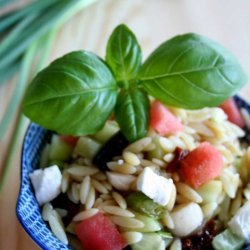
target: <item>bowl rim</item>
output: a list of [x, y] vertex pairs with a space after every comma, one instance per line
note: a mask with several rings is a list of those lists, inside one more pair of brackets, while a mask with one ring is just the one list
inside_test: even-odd
[[24, 187], [23, 176], [23, 170], [24, 152], [24, 147], [27, 136], [31, 128], [35, 123], [31, 122], [28, 125], [23, 138], [21, 152], [20, 171], [20, 183], [17, 200], [16, 203], [16, 215], [22, 227], [29, 236], [38, 246], [44, 248], [42, 249], [47, 249], [47, 248], [42, 241], [39, 240], [37, 236], [36, 238], [35, 235], [33, 235], [26, 225], [25, 225], [23, 217], [21, 215], [18, 210], [20, 206], [21, 196], [21, 192]]

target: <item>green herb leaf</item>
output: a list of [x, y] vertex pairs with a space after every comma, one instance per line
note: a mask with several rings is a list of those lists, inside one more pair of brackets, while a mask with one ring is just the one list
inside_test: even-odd
[[195, 34], [190, 33], [172, 38], [163, 44], [153, 52], [143, 65], [139, 73], [139, 78], [147, 92], [164, 103], [170, 105], [190, 109], [202, 108], [208, 106], [216, 106], [237, 92], [246, 82], [246, 76], [236, 59], [230, 52], [220, 45], [205, 37]]
[[117, 26], [111, 35], [108, 42], [106, 50], [106, 61], [113, 71], [117, 81], [119, 82], [121, 81], [126, 83], [127, 85], [129, 80], [135, 78], [139, 69], [141, 65], [142, 56], [141, 49], [139, 45], [135, 36], [129, 28], [123, 24]]
[[131, 142], [143, 137], [146, 136], [148, 130], [149, 124], [149, 106], [150, 106], [148, 97], [147, 93], [143, 90], [138, 88], [132, 88], [128, 89], [122, 89], [119, 94], [115, 108], [115, 113], [116, 119], [120, 126], [123, 133], [127, 139]]
[[81, 51], [77, 51], [68, 54], [63, 57], [58, 59], [42, 71], [36, 76], [26, 94], [23, 104], [23, 112], [33, 121], [43, 126], [48, 129], [54, 130], [62, 134], [81, 135], [92, 134], [100, 130], [111, 113], [113, 111], [117, 95], [117, 90], [114, 77], [105, 63], [92, 53]]

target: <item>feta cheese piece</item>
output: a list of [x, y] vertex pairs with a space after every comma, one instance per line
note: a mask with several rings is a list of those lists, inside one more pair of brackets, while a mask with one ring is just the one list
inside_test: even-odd
[[202, 224], [203, 218], [203, 213], [201, 207], [197, 204], [193, 202], [189, 202], [191, 203], [183, 204], [178, 206], [171, 212], [171, 216], [175, 225], [173, 230], [172, 231], [174, 235], [180, 237], [184, 237], [190, 234], [195, 230]]
[[249, 243], [250, 241], [250, 201], [248, 201], [241, 207], [229, 222], [228, 225], [232, 232], [239, 236], [243, 238]]
[[35, 195], [37, 200], [40, 205], [42, 205], [52, 200], [60, 194], [62, 177], [61, 173], [58, 167], [59, 166], [54, 165], [43, 169], [38, 169], [34, 171], [34, 172], [30, 174], [31, 181], [35, 191]]
[[137, 189], [142, 192], [149, 197], [155, 202], [159, 204], [164, 206], [168, 204], [173, 186], [173, 181], [172, 179], [168, 179], [162, 176], [157, 175], [150, 167], [146, 167], [141, 173], [138, 178], [137, 181]]

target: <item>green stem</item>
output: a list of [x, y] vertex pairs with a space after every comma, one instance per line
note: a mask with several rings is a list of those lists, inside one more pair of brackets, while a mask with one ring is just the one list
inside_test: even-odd
[[[44, 29], [43, 32], [36, 33], [36, 35], [32, 37], [26, 45], [28, 46], [35, 40], [33, 45], [25, 54], [21, 67], [21, 71], [19, 81], [10, 104], [6, 113], [0, 125], [0, 138], [2, 138], [13, 117], [14, 107], [20, 102], [22, 97], [25, 90], [26, 85], [28, 81], [29, 74], [29, 70], [33, 61], [35, 54], [35, 48], [39, 42], [36, 38], [40, 38], [45, 33], [46, 29]], [[44, 67], [50, 52], [52, 46], [52, 42], [55, 37], [56, 30], [60, 26], [71, 16], [84, 7], [96, 1], [97, 0], [81, 0], [77, 1], [65, 0], [59, 0], [62, 2], [67, 3], [67, 8], [62, 12], [67, 12], [60, 16], [57, 21], [52, 32], [48, 35], [48, 39], [46, 41], [40, 62], [37, 67], [37, 71]], [[10, 167], [14, 158], [16, 154], [16, 149], [21, 135], [23, 134], [27, 119], [19, 112], [17, 121], [14, 128], [14, 132], [12, 137], [10, 143], [7, 156], [4, 162], [3, 167], [2, 174], [0, 178], [0, 194], [2, 190], [7, 178]], [[16, 57], [12, 56], [15, 60], [9, 60], [11, 63], [16, 60], [21, 53], [17, 53]], [[44, 19], [44, 20], [46, 24], [47, 19]], [[52, 25], [52, 23], [49, 24]]]
[[21, 59], [18, 60], [12, 64], [12, 65], [9, 69], [9, 70], [4, 69], [0, 69], [0, 75], [1, 77], [0, 86], [8, 81], [20, 68], [21, 63]]
[[[6, 132], [9, 125], [13, 119], [14, 116], [16, 112], [17, 107], [20, 102], [25, 90], [25, 83], [21, 80], [17, 85], [17, 86], [13, 94], [12, 98], [4, 115], [4, 116], [1, 121], [0, 126], [0, 139], [3, 138]], [[46, 56], [41, 57], [43, 58], [47, 58], [49, 52], [52, 45], [52, 39], [55, 35], [56, 30], [71, 16], [76, 13], [79, 9], [85, 7], [89, 4], [95, 1], [96, 0], [82, 0], [75, 2], [73, 0], [74, 4], [73, 6], [71, 1], [66, 0], [65, 3], [71, 3], [70, 7], [65, 14], [60, 17], [55, 25], [54, 31], [50, 34], [51, 38], [46, 41], [50, 41], [51, 45], [47, 44], [47, 50], [45, 50]], [[40, 70], [43, 66], [43, 61], [41, 61], [40, 66]]]
[[39, 13], [32, 13], [26, 17], [17, 25], [12, 30], [1, 42], [0, 47], [0, 52], [3, 53], [4, 51], [9, 49], [10, 44], [14, 44], [16, 42], [23, 32], [23, 30], [27, 28], [37, 17]]
[[21, 101], [22, 98], [27, 84], [28, 78], [29, 70], [32, 65], [32, 60], [35, 54], [36, 50], [36, 43], [34, 43], [25, 55], [21, 66], [21, 70], [19, 79], [17, 83], [16, 82], [16, 87], [13, 94], [9, 104], [8, 105], [7, 109], [1, 121], [0, 126], [0, 138], [1, 140], [4, 136], [16, 112], [16, 110]]
[[18, 44], [12, 42], [1, 52], [0, 67], [4, 67], [6, 68], [10, 66], [15, 61], [17, 57], [21, 55], [30, 44], [36, 39], [40, 37], [50, 29], [52, 25], [60, 26], [63, 23], [70, 17], [82, 8], [94, 2], [96, 0], [81, 0], [77, 1], [67, 0], [62, 0], [53, 6], [52, 6], [46, 11], [33, 23], [26, 29], [24, 29], [21, 35], [18, 40]]
[[[23, 93], [31, 77], [44, 67], [46, 65], [57, 31], [57, 29], [52, 29], [49, 33], [37, 41], [33, 43], [29, 50], [26, 53], [23, 60], [18, 85], [23, 85], [21, 92]], [[27, 126], [28, 119], [23, 116], [19, 110], [18, 114], [17, 121], [14, 128], [14, 132], [12, 138], [11, 138], [7, 156], [4, 162], [3, 166], [3, 170], [2, 174], [0, 178], [0, 194], [6, 180], [12, 164], [14, 158], [16, 154], [17, 145], [20, 145], [20, 138]], [[42, 55], [39, 59], [39, 62], [36, 67], [34, 74], [30, 74], [30, 69], [36, 55], [36, 49], [42, 44]], [[7, 120], [10, 119], [14, 117], [8, 116], [5, 121], [6, 124], [9, 124]], [[12, 100], [14, 103], [16, 97], [14, 93]], [[19, 92], [19, 102], [22, 96]], [[13, 106], [18, 105], [16, 102]], [[14, 115], [14, 112], [10, 114]], [[0, 128], [0, 132], [2, 131]]]
[[53, 43], [56, 37], [57, 31], [58, 33], [58, 28], [56, 27], [54, 28], [48, 32], [43, 39], [40, 39], [39, 45], [44, 46], [44, 48], [42, 52], [42, 56], [39, 60], [38, 64], [36, 68], [36, 73], [43, 69], [46, 65], [52, 49]]

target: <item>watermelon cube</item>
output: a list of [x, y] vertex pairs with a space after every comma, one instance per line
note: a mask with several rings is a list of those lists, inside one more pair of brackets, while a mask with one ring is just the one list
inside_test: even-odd
[[242, 128], [246, 125], [245, 124], [243, 117], [242, 117], [238, 108], [233, 98], [230, 98], [220, 105], [220, 109], [221, 107], [227, 115], [228, 116], [228, 120], [233, 123], [237, 125]]
[[220, 152], [213, 146], [207, 142], [202, 142], [197, 148], [190, 152], [188, 154], [181, 162], [181, 174], [185, 182], [194, 188], [197, 188], [204, 184], [220, 175], [222, 168], [223, 163], [222, 160], [222, 156]]
[[150, 115], [150, 126], [154, 129], [161, 135], [163, 136], [177, 133], [177, 132], [182, 130], [183, 127], [181, 123], [162, 103], [158, 101], [154, 101], [151, 106]]
[[76, 225], [76, 233], [81, 243], [84, 250], [120, 250], [124, 248], [126, 244], [125, 241], [114, 224], [103, 214], [99, 212], [95, 215], [91, 217], [84, 220]]

